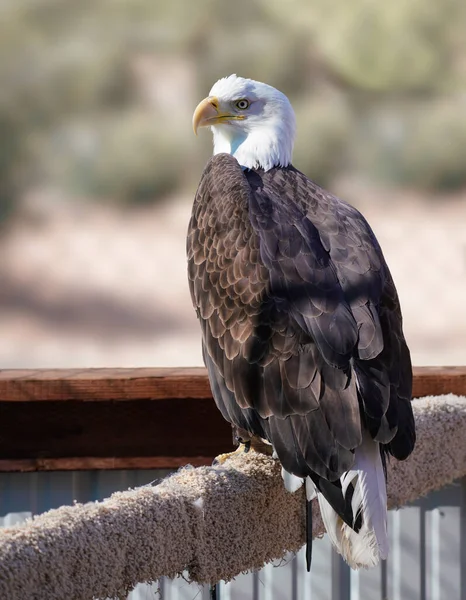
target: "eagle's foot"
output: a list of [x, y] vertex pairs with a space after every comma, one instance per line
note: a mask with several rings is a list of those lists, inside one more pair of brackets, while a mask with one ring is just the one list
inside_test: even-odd
[[253, 436], [248, 439], [237, 437], [236, 440], [239, 444], [238, 448], [234, 452], [222, 454], [216, 457], [213, 462], [213, 465], [223, 465], [228, 459], [251, 451], [269, 455], [272, 455], [273, 449], [271, 445], [257, 436]]
[[218, 455], [214, 460], [212, 464], [215, 466], [222, 465], [229, 459], [236, 456], [249, 452], [251, 445], [251, 441], [249, 440], [245, 442], [240, 442], [238, 447], [235, 451]]

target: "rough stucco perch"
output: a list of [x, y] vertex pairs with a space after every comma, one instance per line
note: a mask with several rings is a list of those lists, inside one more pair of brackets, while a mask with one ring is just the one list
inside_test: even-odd
[[[116, 493], [105, 501], [56, 509], [30, 520], [25, 524], [0, 531], [0, 598], [47, 600], [86, 600], [109, 597], [125, 598], [127, 592], [138, 582], [155, 580], [163, 575], [172, 577], [186, 569], [191, 579], [202, 583], [232, 578], [243, 571], [260, 568], [264, 563], [282, 556], [285, 552], [298, 550], [304, 542], [304, 504], [302, 490], [290, 495], [283, 487], [279, 465], [269, 456], [252, 453], [231, 459], [222, 467], [184, 468], [157, 485]], [[418, 443], [412, 456], [404, 463], [391, 462], [389, 466], [389, 507], [398, 507], [466, 474], [466, 398], [449, 395], [419, 399], [413, 402], [418, 433]], [[324, 529], [315, 505], [314, 536], [322, 535]]]

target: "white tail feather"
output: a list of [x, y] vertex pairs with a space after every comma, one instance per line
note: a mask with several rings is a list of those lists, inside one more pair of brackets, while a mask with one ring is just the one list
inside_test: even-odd
[[288, 472], [283, 468], [282, 468], [281, 472], [283, 481], [286, 489], [288, 492], [293, 493], [302, 487], [304, 480], [303, 478], [300, 478]]
[[366, 432], [361, 445], [355, 450], [355, 461], [354, 468], [342, 475], [341, 480], [343, 494], [346, 493], [349, 483], [353, 481], [354, 489], [352, 500], [353, 515], [362, 514], [362, 526], [357, 534], [338, 515], [319, 492], [318, 499], [323, 519], [328, 535], [336, 549], [353, 569], [373, 567], [378, 564], [380, 560], [387, 558], [389, 547], [387, 533], [387, 507], [386, 484], [378, 443], [373, 441]]

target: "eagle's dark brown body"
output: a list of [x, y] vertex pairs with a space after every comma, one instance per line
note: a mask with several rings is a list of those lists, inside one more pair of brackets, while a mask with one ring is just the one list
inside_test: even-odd
[[224, 417], [235, 426], [271, 441], [284, 468], [297, 476], [335, 481], [354, 464], [354, 449], [361, 444], [361, 428], [366, 428], [388, 453], [402, 460], [413, 450], [415, 435], [411, 403], [412, 372], [409, 353], [402, 331], [402, 319], [396, 290], [381, 250], [370, 227], [358, 211], [318, 187], [293, 167], [243, 172], [232, 156], [220, 153], [209, 161], [198, 188], [189, 227], [187, 247], [191, 296], [202, 327], [203, 351], [215, 400]]

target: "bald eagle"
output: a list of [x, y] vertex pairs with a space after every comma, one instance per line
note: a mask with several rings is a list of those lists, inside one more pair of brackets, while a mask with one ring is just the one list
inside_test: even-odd
[[396, 289], [376, 237], [364, 217], [353, 207], [319, 187], [291, 164], [296, 118], [286, 95], [266, 84], [233, 75], [219, 80], [193, 113], [193, 128], [211, 127], [215, 154], [204, 169], [194, 202], [187, 238], [188, 272], [192, 300], [201, 325], [203, 355], [216, 405], [244, 444], [255, 435], [269, 443], [282, 466], [291, 490], [304, 481], [307, 498], [307, 564], [310, 568], [312, 531], [310, 501], [317, 495], [325, 526], [334, 546], [352, 568], [369, 567], [388, 557], [385, 455], [403, 460], [412, 452], [416, 437], [411, 403], [412, 377], [410, 355], [402, 330], [402, 318]]

